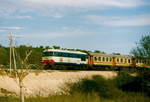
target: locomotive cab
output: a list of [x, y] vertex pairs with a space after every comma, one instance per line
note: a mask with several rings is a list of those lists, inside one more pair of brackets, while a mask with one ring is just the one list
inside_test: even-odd
[[46, 64], [55, 65], [53, 64], [58, 65], [87, 65], [88, 63], [88, 55], [85, 53], [78, 51], [61, 50], [55, 49], [49, 49], [47, 50], [46, 50], [43, 52], [42, 63]]

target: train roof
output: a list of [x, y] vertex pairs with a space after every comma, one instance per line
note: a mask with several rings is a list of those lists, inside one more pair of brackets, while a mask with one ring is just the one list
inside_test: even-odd
[[88, 53], [93, 56], [97, 56], [110, 57], [115, 57], [128, 58], [132, 58], [132, 56], [122, 55], [109, 54], [97, 53], [96, 53], [90, 52], [92, 53]]
[[88, 54], [80, 51], [72, 51], [68, 50], [56, 49], [46, 49], [48, 50], [44, 50], [44, 52], [63, 52], [68, 53], [81, 54], [87, 55]]

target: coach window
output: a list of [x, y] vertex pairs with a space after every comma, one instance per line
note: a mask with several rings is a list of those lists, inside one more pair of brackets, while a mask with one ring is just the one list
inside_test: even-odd
[[106, 62], [108, 62], [108, 57], [106, 57]]
[[94, 60], [97, 61], [97, 57], [94, 57]]
[[141, 60], [139, 60], [138, 63], [141, 63]]
[[146, 59], [146, 64], [148, 64], [148, 61]]
[[128, 59], [128, 63], [131, 63], [131, 61], [132, 60]]
[[150, 61], [148, 61], [148, 65], [150, 65]]
[[102, 60], [105, 61], [105, 58], [103, 56]]
[[145, 60], [143, 60], [143, 64], [145, 64]]
[[142, 63], [141, 60], [138, 60], [138, 63]]
[[143, 60], [141, 60], [142, 65], [143, 64]]
[[143, 64], [145, 64], [145, 61], [143, 59]]
[[117, 62], [119, 62], [119, 59], [117, 57]]
[[127, 59], [124, 59], [124, 63], [127, 63]]
[[101, 57], [99, 57], [99, 61], [101, 61]]
[[110, 57], [108, 57], [108, 62], [110, 62]]
[[112, 59], [110, 56], [110, 61], [111, 63]]
[[146, 59], [146, 64], [148, 64], [148, 61]]
[[139, 63], [142, 63], [142, 60], [139, 60]]
[[143, 63], [143, 60], [141, 60], [141, 63]]
[[120, 62], [123, 63], [123, 59], [121, 57]]
[[136, 60], [136, 63], [138, 63], [138, 60]]

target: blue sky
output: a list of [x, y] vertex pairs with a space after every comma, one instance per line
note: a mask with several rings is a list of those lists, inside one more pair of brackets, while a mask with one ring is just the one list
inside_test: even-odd
[[8, 46], [8, 33], [12, 31], [16, 38], [15, 40], [17, 45], [25, 44], [27, 45], [38, 46], [42, 45], [46, 46], [50, 46], [57, 45], [66, 48], [76, 48], [88, 50], [100, 50], [109, 53], [118, 52], [122, 54], [128, 54], [134, 46], [135, 48], [135, 43], [140, 39], [142, 35], [150, 35], [150, 0], [0, 0], [0, 44]]

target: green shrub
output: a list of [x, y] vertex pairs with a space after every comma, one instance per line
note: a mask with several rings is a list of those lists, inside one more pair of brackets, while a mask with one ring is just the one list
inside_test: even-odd
[[150, 95], [150, 70], [148, 70], [144, 69], [146, 70], [142, 70], [139, 72], [138, 79], [140, 80], [139, 84], [142, 91], [143, 92], [147, 94], [149, 97]]
[[122, 96], [122, 92], [118, 89], [117, 89], [111, 80], [104, 79], [103, 77], [99, 76], [93, 76], [92, 79], [83, 79], [80, 81], [76, 83], [72, 84], [68, 87], [70, 87], [70, 93], [78, 92], [85, 93], [93, 93], [93, 92], [98, 94], [100, 97], [107, 98], [112, 98]]
[[128, 92], [123, 94], [125, 95], [123, 97], [114, 99], [114, 102], [150, 102], [150, 98], [146, 96], [141, 93], [136, 93], [138, 92], [134, 93], [136, 92]]
[[140, 92], [141, 88], [140, 83], [141, 82], [139, 78], [137, 76], [133, 76], [128, 73], [130, 72], [125, 71], [121, 71], [117, 74], [119, 75], [114, 79], [116, 83], [116, 85], [118, 88], [123, 90], [124, 91], [139, 92]]

